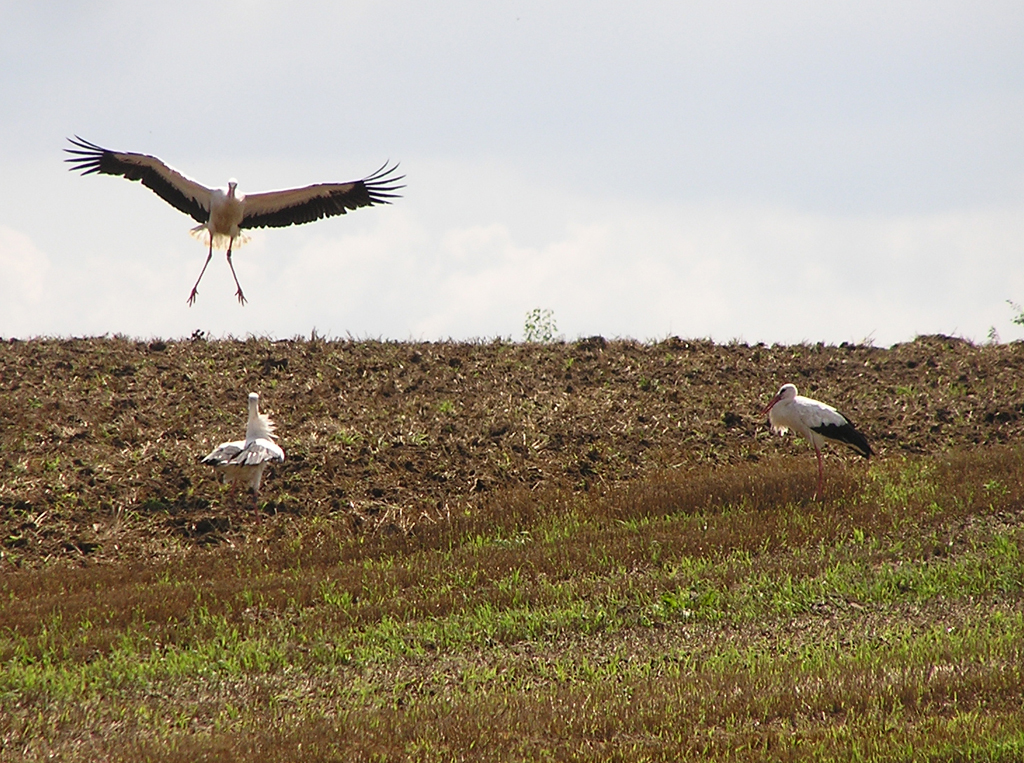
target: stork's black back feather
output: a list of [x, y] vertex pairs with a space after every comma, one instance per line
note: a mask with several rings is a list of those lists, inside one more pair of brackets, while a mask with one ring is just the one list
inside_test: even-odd
[[843, 425], [832, 424], [822, 424], [812, 430], [829, 439], [844, 443], [849, 446], [859, 454], [866, 458], [870, 457], [873, 453], [866, 437], [854, 427], [852, 423], [848, 421]]

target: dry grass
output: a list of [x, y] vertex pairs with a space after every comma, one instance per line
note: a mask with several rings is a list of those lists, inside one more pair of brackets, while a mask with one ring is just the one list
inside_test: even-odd
[[[0, 567], [0, 759], [131, 760], [763, 760], [1019, 760], [1024, 754], [1024, 570], [1020, 556], [1024, 510], [1024, 450], [1003, 444], [1020, 435], [1022, 346], [976, 347], [931, 337], [899, 348], [749, 347], [670, 341], [655, 345], [589, 340], [574, 345], [186, 342], [147, 346], [123, 340], [32, 341], [0, 347], [3, 556]], [[752, 414], [780, 381], [804, 377], [807, 391], [839, 404], [879, 443], [882, 457], [869, 463], [829, 453], [826, 502], [811, 503], [816, 467], [804, 444], [768, 436]], [[228, 502], [196, 457], [240, 429], [248, 389], [260, 391], [279, 425], [290, 461], [269, 476], [263, 522]], [[838, 376], [835, 388], [815, 391], [809, 381], [825, 371]]]

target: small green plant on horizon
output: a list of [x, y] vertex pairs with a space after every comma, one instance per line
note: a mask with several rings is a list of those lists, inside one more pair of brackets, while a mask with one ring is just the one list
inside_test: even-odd
[[[1011, 318], [1011, 322], [1018, 325], [1024, 326], [1024, 306], [1011, 300], [1007, 299], [1006, 302], [1016, 314], [1015, 317]], [[998, 344], [1001, 340], [999, 333], [994, 325], [989, 328], [987, 335], [989, 343]]]
[[535, 308], [527, 312], [524, 323], [524, 338], [525, 342], [550, 343], [555, 339], [557, 328], [553, 310], [549, 309]]
[[1007, 300], [1008, 305], [1018, 314], [1010, 320], [1015, 324], [1024, 326], [1024, 308], [1022, 305], [1011, 300]]

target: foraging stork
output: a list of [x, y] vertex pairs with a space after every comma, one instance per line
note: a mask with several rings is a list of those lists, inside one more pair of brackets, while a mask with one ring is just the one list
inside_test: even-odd
[[236, 295], [243, 306], [246, 301], [232, 264], [232, 250], [249, 240], [240, 232], [246, 228], [281, 227], [305, 223], [375, 204], [389, 204], [403, 185], [396, 185], [405, 176], [394, 176], [398, 164], [389, 168], [387, 163], [364, 179], [346, 183], [328, 183], [248, 195], [236, 195], [237, 180], [229, 179], [227, 192], [208, 188], [174, 170], [155, 157], [143, 154], [114, 152], [77, 137], [68, 140], [76, 148], [64, 150], [73, 156], [65, 160], [86, 175], [96, 173], [122, 176], [133, 181], [139, 180], [168, 203], [201, 224], [190, 231], [197, 238], [209, 237], [208, 257], [187, 301], [191, 307], [197, 296], [199, 283], [211, 258], [214, 247], [227, 249], [226, 257], [237, 287]]
[[762, 411], [761, 415], [768, 414], [772, 430], [783, 434], [790, 428], [811, 443], [815, 449], [818, 467], [818, 481], [814, 499], [822, 497], [823, 479], [823, 469], [821, 447], [828, 438], [848, 445], [865, 458], [872, 456], [872, 451], [866, 437], [856, 429], [850, 420], [831, 406], [816, 400], [798, 395], [794, 384], [784, 384], [775, 396]]
[[248, 417], [245, 440], [224, 442], [202, 459], [200, 463], [209, 464], [220, 470], [226, 483], [231, 483], [233, 488], [238, 482], [245, 483], [253, 493], [254, 508], [264, 469], [271, 463], [280, 463], [285, 461], [285, 453], [273, 440], [275, 426], [267, 414], [260, 414], [258, 410], [259, 395], [251, 392], [248, 396]]

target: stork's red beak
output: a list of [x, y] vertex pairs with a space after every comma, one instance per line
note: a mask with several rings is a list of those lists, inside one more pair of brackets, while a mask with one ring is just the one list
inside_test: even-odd
[[781, 399], [781, 395], [777, 394], [767, 405], [761, 412], [760, 415], [764, 415], [768, 414], [772, 407]]

